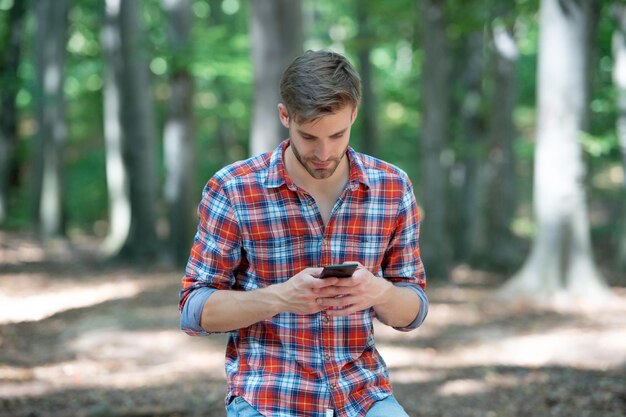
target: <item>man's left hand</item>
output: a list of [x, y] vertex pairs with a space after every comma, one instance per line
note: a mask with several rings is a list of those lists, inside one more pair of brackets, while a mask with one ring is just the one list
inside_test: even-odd
[[374, 275], [366, 268], [360, 264], [358, 268], [350, 278], [344, 278], [338, 279], [335, 285], [321, 289], [317, 301], [320, 306], [326, 307], [326, 314], [332, 316], [346, 316], [359, 311], [367, 309], [374, 306], [388, 302], [393, 288], [393, 284], [383, 278]]

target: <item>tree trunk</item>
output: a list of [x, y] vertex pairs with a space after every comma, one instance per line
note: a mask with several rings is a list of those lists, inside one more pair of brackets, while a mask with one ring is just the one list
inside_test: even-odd
[[[617, 110], [616, 131], [622, 159], [622, 171], [626, 173], [626, 5], [615, 3], [611, 10], [615, 24], [615, 29], [612, 40], [612, 50], [614, 63], [613, 72], [613, 82], [616, 89], [617, 96], [617, 100], [616, 104]], [[626, 219], [622, 218], [619, 233], [618, 250], [616, 258], [616, 266], [619, 271], [626, 271]], [[626, 196], [622, 200], [623, 213], [626, 206]]]
[[252, 155], [271, 150], [282, 140], [288, 137], [288, 132], [279, 122], [277, 106], [280, 101], [279, 90], [279, 84], [283, 71], [295, 57], [301, 53], [303, 44], [302, 15], [301, 0], [252, 0], [251, 24], [250, 28], [252, 45], [252, 59], [254, 70], [254, 83], [255, 87], [250, 146], [250, 151]]
[[64, 69], [67, 34], [68, 2], [64, 0], [38, 0], [36, 4], [37, 33], [36, 38], [36, 54], [38, 122], [38, 143], [37, 150], [35, 199], [38, 217], [38, 227], [41, 238], [45, 241], [65, 236], [65, 209], [64, 160], [63, 155], [67, 134], [64, 99]]
[[362, 101], [359, 118], [361, 123], [361, 129], [362, 151], [367, 154], [374, 156], [378, 156], [378, 128], [376, 106], [376, 99], [373, 86], [372, 66], [370, 56], [373, 41], [371, 24], [368, 21], [368, 1], [361, 1], [356, 4], [359, 29], [358, 39], [359, 38], [358, 58], [359, 62], [362, 91]]
[[[217, 155], [215, 159], [218, 166], [223, 166], [232, 162], [237, 158], [233, 158], [233, 148], [239, 147], [240, 140], [236, 137], [238, 136], [230, 121], [218, 114], [216, 121], [217, 125], [216, 129]], [[213, 81], [213, 91], [217, 98], [217, 103], [228, 103], [231, 99], [230, 97], [233, 93], [232, 89], [228, 87], [225, 76], [221, 75], [217, 75]], [[222, 0], [210, 0], [210, 7], [211, 11], [208, 23], [214, 27], [218, 27], [224, 24], [223, 14], [220, 11]]]
[[103, 89], [104, 109], [104, 134], [106, 154], [106, 172], [109, 201], [109, 230], [104, 246], [106, 253], [110, 256], [118, 255], [129, 237], [131, 220], [131, 211], [128, 170], [124, 160], [124, 140], [125, 131], [122, 122], [123, 57], [121, 49], [120, 4], [118, 0], [105, 0], [105, 9], [103, 30], [101, 36], [102, 47], [104, 54], [104, 85]]
[[536, 222], [536, 234], [530, 255], [520, 271], [505, 286], [501, 294], [509, 297], [526, 298], [538, 302], [582, 302], [589, 303], [602, 301], [610, 294], [603, 279], [597, 270], [592, 254], [584, 182], [585, 170], [579, 137], [585, 117], [585, 91], [587, 83], [586, 61], [588, 44], [586, 15], [590, 9], [590, 2], [581, 2], [573, 0], [542, 0], [540, 10], [540, 37], [538, 71], [538, 118], [533, 197]]
[[18, 138], [17, 125], [16, 97], [20, 86], [18, 75], [18, 68], [20, 60], [23, 19], [26, 9], [26, 2], [19, 1], [14, 4], [7, 14], [6, 28], [3, 32], [4, 37], [0, 41], [0, 225], [4, 222], [8, 214], [8, 203], [12, 174], [14, 170], [13, 157]]
[[109, 187], [110, 215], [110, 230], [105, 246], [110, 255], [131, 259], [148, 260], [156, 257], [158, 249], [156, 230], [157, 181], [154, 119], [148, 67], [140, 42], [141, 30], [138, 7], [140, 3], [130, 0], [106, 0], [105, 24], [102, 36], [103, 48], [106, 54], [104, 98], [105, 102], [105, 139], [107, 151], [107, 182]]
[[444, 0], [422, 0], [417, 4], [421, 6], [422, 26], [421, 36], [424, 53], [422, 72], [422, 97], [423, 119], [421, 141], [421, 180], [420, 185], [421, 203], [423, 207], [423, 222], [421, 228], [421, 244], [422, 256], [429, 269], [429, 276], [440, 278], [447, 278], [451, 256], [449, 236], [446, 225], [446, 200], [447, 170], [444, 153], [448, 137], [449, 111], [449, 74], [450, 68], [446, 27], [444, 19]]
[[122, 110], [123, 114], [122, 118], [125, 134], [124, 152], [129, 176], [131, 211], [131, 222], [130, 235], [122, 251], [122, 256], [149, 260], [156, 257], [158, 250], [158, 244], [156, 236], [157, 181], [156, 149], [155, 144], [156, 133], [150, 76], [146, 57], [142, 45], [142, 29], [139, 10], [141, 3], [131, 0], [121, 0], [121, 31], [123, 67]]
[[459, 75], [463, 93], [460, 105], [459, 153], [454, 184], [459, 189], [456, 193], [455, 204], [456, 208], [453, 213], [449, 213], [450, 223], [455, 225], [454, 229], [455, 253], [454, 259], [472, 263], [477, 262], [484, 253], [486, 244], [484, 210], [486, 195], [486, 165], [482, 162], [486, 147], [485, 142], [484, 122], [482, 113], [483, 99], [482, 83], [484, 70], [484, 45], [482, 32], [475, 31], [464, 36], [463, 44], [463, 51], [460, 55], [462, 69]]
[[186, 60], [189, 44], [189, 33], [192, 17], [190, 0], [161, 1], [168, 17], [169, 36], [174, 56], [174, 61], [171, 66], [169, 112], [164, 131], [164, 147], [166, 174], [165, 187], [165, 198], [168, 206], [169, 226], [169, 253], [176, 263], [185, 263], [189, 254], [189, 245], [193, 237], [195, 221], [193, 198], [192, 194], [195, 189], [193, 154], [193, 130], [192, 126], [193, 114], [193, 80]]
[[516, 64], [518, 56], [518, 50], [513, 34], [513, 24], [497, 23], [490, 28], [493, 83], [491, 87], [491, 103], [488, 122], [489, 166], [488, 204], [486, 208], [487, 232], [487, 251], [490, 255], [490, 263], [499, 268], [509, 268], [519, 262], [519, 245], [511, 230], [511, 225], [514, 218], [517, 205], [516, 168], [513, 144], [516, 136], [513, 116], [516, 100]]

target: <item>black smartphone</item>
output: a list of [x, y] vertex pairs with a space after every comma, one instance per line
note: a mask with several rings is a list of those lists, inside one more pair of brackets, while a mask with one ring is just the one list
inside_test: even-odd
[[323, 270], [319, 277], [320, 278], [336, 277], [339, 278], [347, 278], [351, 277], [355, 270], [357, 269], [358, 265], [357, 263], [346, 263], [342, 264], [338, 264], [326, 265]]

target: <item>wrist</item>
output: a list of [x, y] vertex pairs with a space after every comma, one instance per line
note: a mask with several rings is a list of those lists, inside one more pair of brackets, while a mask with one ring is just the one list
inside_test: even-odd
[[391, 282], [381, 277], [376, 277], [377, 280], [379, 280], [379, 290], [376, 292], [380, 295], [376, 301], [376, 305], [385, 305], [393, 300], [393, 295], [395, 287]]
[[283, 294], [284, 283], [280, 283], [282, 284], [277, 284], [267, 287], [259, 289], [257, 295], [260, 300], [264, 300], [267, 304], [269, 313], [273, 316], [285, 311], [286, 298]]

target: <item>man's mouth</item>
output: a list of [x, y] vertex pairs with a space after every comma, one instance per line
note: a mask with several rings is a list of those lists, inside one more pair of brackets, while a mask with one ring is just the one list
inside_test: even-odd
[[312, 163], [316, 169], [325, 169], [329, 167], [331, 163], [330, 161], [323, 162], [319, 161], [312, 161]]

